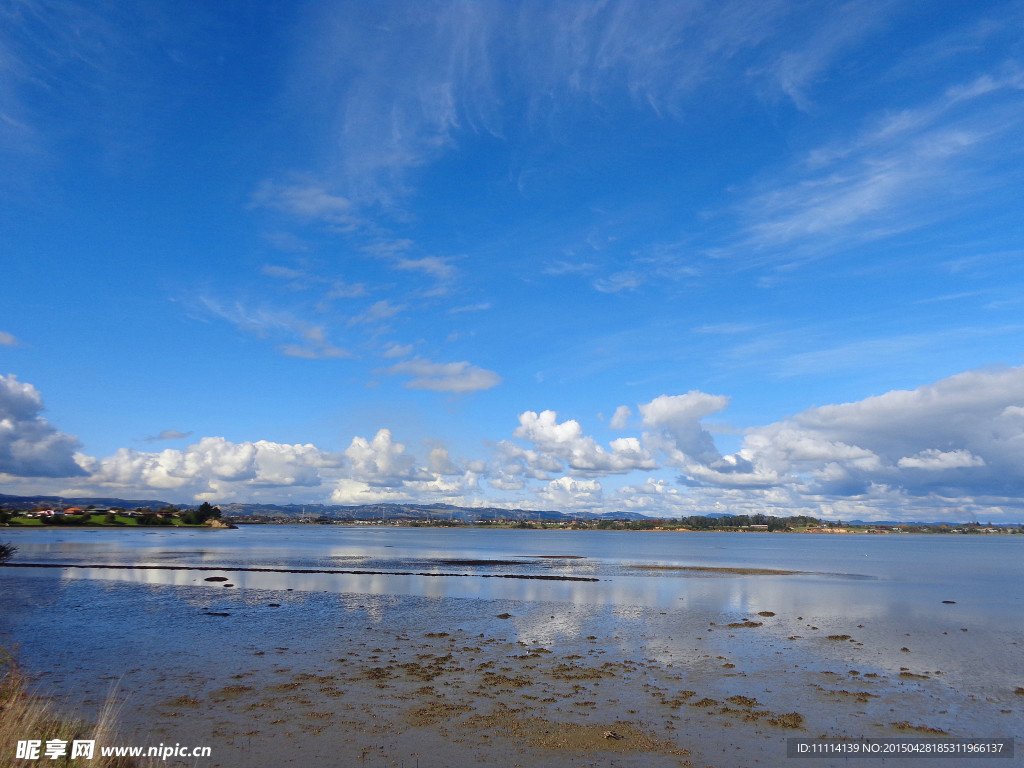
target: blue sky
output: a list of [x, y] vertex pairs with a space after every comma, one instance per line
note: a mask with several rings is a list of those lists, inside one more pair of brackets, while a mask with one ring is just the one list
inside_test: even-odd
[[722, 511], [871, 519], [1020, 520], [1024, 470], [1024, 2], [1006, 2], [422, 2], [210, 3], [202, 4], [0, 0], [0, 275], [0, 488], [9, 493], [63, 493], [164, 499], [348, 504], [405, 501], [682, 515]]

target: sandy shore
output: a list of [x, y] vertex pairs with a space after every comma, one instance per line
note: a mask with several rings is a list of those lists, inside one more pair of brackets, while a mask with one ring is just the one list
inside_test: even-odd
[[[116, 655], [93, 632], [59, 650], [58, 664], [42, 668], [42, 685], [86, 710], [99, 705], [114, 682], [127, 702], [122, 717], [127, 743], [210, 745], [213, 758], [166, 764], [260, 768], [285, 765], [422, 766], [757, 766], [783, 763], [787, 737], [1014, 736], [1024, 718], [1024, 701], [1008, 673], [1005, 690], [971, 687], [971, 668], [960, 660], [1000, 648], [1008, 670], [1021, 669], [1020, 631], [958, 626], [959, 621], [896, 624], [892, 620], [795, 615], [769, 610], [743, 612], [586, 605], [532, 601], [455, 599], [225, 588], [222, 584], [175, 588], [71, 582], [54, 599], [64, 604], [75, 601], [85, 623], [103, 624], [102, 638], [128, 638]], [[818, 766], [846, 763], [816, 759], [797, 763]], [[891, 761], [860, 760], [857, 765], [901, 765]]]

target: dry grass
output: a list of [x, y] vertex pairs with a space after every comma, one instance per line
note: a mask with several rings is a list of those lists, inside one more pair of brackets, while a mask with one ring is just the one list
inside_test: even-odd
[[96, 740], [96, 750], [92, 760], [65, 757], [38, 761], [64, 768], [135, 768], [143, 764], [137, 760], [123, 757], [101, 757], [99, 746], [117, 745], [116, 725], [120, 707], [113, 692], [108, 698], [94, 726], [64, 717], [55, 711], [51, 702], [29, 692], [29, 679], [18, 667], [13, 655], [8, 650], [0, 649], [0, 768], [12, 768], [27, 762], [16, 758], [18, 741], [39, 740], [44, 744], [53, 739], [67, 741], [69, 754], [71, 742], [75, 740]]

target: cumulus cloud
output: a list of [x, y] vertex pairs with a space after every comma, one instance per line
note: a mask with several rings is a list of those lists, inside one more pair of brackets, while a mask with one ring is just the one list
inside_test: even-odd
[[777, 422], [748, 430], [739, 452], [722, 456], [700, 420], [727, 405], [727, 398], [694, 391], [684, 395], [662, 396], [640, 406], [645, 428], [642, 446], [680, 471], [679, 487], [692, 486], [685, 494], [669, 496], [661, 479], [620, 489], [613, 503], [624, 508], [674, 509], [685, 514], [699, 513], [686, 500], [729, 499], [725, 511], [775, 511], [779, 514], [802, 512], [871, 518], [921, 513], [927, 507], [939, 515], [952, 508], [973, 509], [972, 505], [1017, 506], [1024, 480], [1024, 367], [965, 372], [911, 391], [894, 391], [855, 402], [812, 408]]
[[236, 498], [259, 488], [314, 487], [321, 485], [321, 470], [341, 466], [341, 458], [321, 451], [311, 444], [292, 445], [263, 441], [234, 443], [222, 437], [204, 437], [198, 442], [180, 450], [170, 449], [158, 452], [143, 452], [123, 448], [112, 456], [92, 461], [90, 468], [92, 472], [91, 483], [109, 489], [174, 491], [176, 497], [218, 494], [223, 498]]
[[387, 503], [419, 503], [428, 502], [467, 505], [471, 503], [465, 494], [466, 490], [472, 487], [472, 482], [465, 478], [452, 478], [434, 477], [429, 479], [405, 482], [400, 485], [380, 486], [349, 478], [343, 478], [336, 483], [330, 497], [331, 503], [351, 505]]
[[800, 475], [807, 483], [809, 492], [850, 495], [869, 493], [872, 488], [884, 487], [915, 496], [943, 493], [952, 496], [1016, 496], [1024, 487], [1024, 367], [965, 372], [914, 390], [897, 390], [856, 402], [812, 408], [783, 421], [750, 431], [739, 453], [764, 471]]
[[410, 491], [402, 487], [377, 486], [357, 480], [348, 478], [342, 478], [336, 483], [330, 497], [331, 503], [349, 505], [409, 502], [413, 501]]
[[321, 486], [323, 472], [330, 472], [341, 465], [341, 458], [321, 451], [312, 445], [290, 445], [264, 441], [235, 443], [220, 437], [206, 437], [182, 450], [169, 449], [158, 452], [146, 452], [124, 449], [109, 457], [90, 460], [88, 466], [91, 473], [88, 485], [95, 489], [128, 493], [163, 492], [175, 498], [217, 498], [223, 500], [249, 500], [267, 491], [297, 487], [306, 489]]
[[460, 469], [450, 457], [448, 450], [441, 446], [432, 448], [428, 457], [428, 468], [430, 472], [436, 475], [456, 475], [461, 473]]
[[425, 466], [421, 466], [388, 429], [381, 429], [370, 439], [356, 435], [342, 454], [328, 453], [311, 444], [286, 444], [267, 441], [232, 442], [222, 437], [205, 437], [185, 448], [150, 452], [124, 449], [102, 460], [79, 455], [79, 474], [89, 474], [75, 492], [130, 495], [149, 494], [173, 500], [268, 501], [290, 502], [323, 501], [348, 504], [434, 500], [454, 504], [471, 504], [470, 495], [479, 490], [478, 479], [486, 468], [483, 462], [468, 462], [464, 468], [451, 459], [445, 447], [435, 446], [430, 451]]
[[903, 457], [896, 463], [899, 468], [910, 468], [937, 471], [966, 467], [977, 467], [985, 465], [985, 461], [981, 457], [975, 456], [969, 451], [962, 449], [944, 452], [935, 448], [925, 450], [912, 457]]
[[0, 330], [0, 346], [16, 347], [19, 343], [16, 337], [12, 334], [8, 332]]
[[18, 477], [72, 477], [86, 474], [74, 457], [80, 445], [76, 437], [61, 432], [40, 415], [43, 409], [43, 402], [40, 394], [33, 385], [19, 381], [15, 375], [0, 376], [0, 473]]
[[561, 510], [569, 509], [592, 508], [601, 504], [603, 492], [600, 482], [596, 480], [583, 480], [564, 476], [550, 481], [547, 485], [536, 489], [536, 495], [542, 505]]
[[682, 395], [662, 395], [647, 403], [639, 406], [644, 426], [658, 430], [661, 439], [651, 441], [670, 455], [670, 462], [678, 465], [696, 462], [710, 464], [721, 458], [712, 436], [701, 425], [702, 418], [727, 407], [730, 398], [719, 395], [712, 395], [694, 390]]
[[408, 388], [458, 393], [463, 393], [489, 389], [498, 385], [502, 378], [495, 372], [478, 367], [464, 361], [448, 363], [436, 363], [424, 358], [416, 358], [412, 360], [401, 362], [380, 370], [380, 372], [390, 375], [408, 376], [412, 377], [404, 386]]
[[546, 410], [539, 414], [533, 411], [525, 411], [519, 416], [520, 426], [513, 432], [513, 437], [534, 444], [537, 452], [522, 454], [532, 468], [547, 471], [560, 471], [563, 464], [567, 465], [573, 474], [586, 475], [621, 474], [640, 469], [651, 469], [656, 466], [654, 460], [635, 437], [620, 438], [611, 442], [608, 450], [598, 444], [594, 438], [584, 435], [581, 425], [573, 419], [558, 423], [556, 411]]
[[333, 503], [348, 504], [419, 502], [430, 500], [453, 504], [468, 504], [466, 493], [477, 488], [477, 478], [483, 466], [460, 469], [443, 446], [436, 446], [430, 451], [426, 467], [418, 466], [414, 456], [407, 453], [404, 445], [395, 441], [390, 430], [381, 428], [371, 440], [356, 436], [345, 453], [348, 463], [343, 476], [334, 484], [330, 499]]
[[427, 475], [416, 470], [414, 457], [406, 453], [404, 445], [394, 441], [390, 429], [380, 429], [372, 440], [357, 436], [353, 438], [349, 447], [344, 453], [350, 464], [350, 475], [354, 479], [372, 486], [389, 486], [400, 485], [409, 479], [426, 479]]
[[[728, 397], [695, 391], [679, 395], [662, 395], [638, 406], [644, 432], [600, 444], [574, 419], [559, 420], [556, 411], [524, 411], [510, 439], [497, 442], [489, 460], [455, 461], [439, 441], [427, 441], [421, 462], [386, 428], [369, 437], [355, 436], [342, 454], [328, 453], [314, 446], [205, 437], [184, 448], [155, 451], [122, 450], [101, 460], [76, 454], [77, 439], [59, 432], [41, 416], [42, 400], [36, 389], [12, 376], [0, 377], [0, 475], [7, 478], [78, 477], [81, 490], [126, 496], [147, 493], [170, 499], [259, 500], [331, 500], [335, 503], [432, 500], [455, 504], [479, 503], [481, 479], [497, 494], [487, 503], [511, 503], [559, 509], [630, 510], [659, 515], [700, 514], [708, 512], [799, 514], [868, 519], [998, 517], [1002, 509], [1020, 509], [1024, 486], [1024, 367], [968, 371], [913, 390], [896, 390], [855, 402], [811, 408], [776, 422], [748, 429], [738, 452], [722, 455], [702, 420], [728, 406]], [[602, 487], [602, 478], [642, 472], [647, 481], [627, 483], [611, 492]], [[167, 429], [151, 441], [183, 439], [189, 434]], [[613, 420], [624, 425], [626, 407], [618, 409]]]

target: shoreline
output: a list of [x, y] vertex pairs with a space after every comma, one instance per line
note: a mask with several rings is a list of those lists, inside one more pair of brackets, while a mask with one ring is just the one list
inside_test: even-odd
[[[1019, 691], [971, 688], [969, 669], [959, 672], [945, 665], [981, 644], [1020, 657], [1019, 633], [1004, 638], [971, 624], [969, 633], [911, 621], [871, 620], [778, 611], [626, 608], [555, 603], [250, 589], [222, 591], [206, 586], [160, 588], [75, 581], [62, 592], [63, 601], [80, 607], [83, 622], [106, 620], [106, 637], [133, 632], [132, 646], [146, 653], [101, 659], [102, 638], [60, 652], [88, 668], [46, 668], [46, 658], [22, 655], [43, 686], [68, 697], [97, 690], [116, 679], [126, 703], [121, 724], [129, 743], [179, 743], [213, 746], [213, 758], [198, 765], [267, 768], [320, 760], [333, 764], [436, 766], [512, 764], [540, 768], [589, 763], [640, 768], [670, 766], [749, 768], [781, 762], [788, 738], [991, 737], [1012, 735], [1022, 720], [1024, 697]], [[86, 711], [101, 703], [95, 696], [81, 702]], [[815, 760], [816, 766], [845, 765], [844, 761]], [[180, 627], [193, 627], [186, 643]]]
[[689, 533], [703, 535], [733, 533], [756, 535], [795, 534], [821, 536], [836, 536], [859, 535], [882, 536], [930, 535], [947, 536], [991, 536], [1024, 535], [1024, 524], [1001, 524], [990, 529], [965, 530], [918, 524], [910, 524], [907, 529], [886, 530], [866, 526], [837, 529], [795, 529], [767, 531], [732, 528], [699, 529], [682, 527], [624, 527], [613, 528], [575, 527], [555, 523], [534, 525], [447, 523], [432, 524], [413, 521], [390, 522], [337, 520], [327, 521], [268, 520], [262, 521], [225, 519], [214, 525], [207, 524], [189, 525], [180, 523], [148, 526], [122, 522], [108, 523], [99, 522], [46, 524], [39, 521], [0, 523], [0, 529], [15, 530], [50, 530], [101, 529], [165, 531], [170, 530], [237, 530], [241, 528], [272, 526], [297, 527], [320, 526], [333, 526], [363, 528], [371, 527], [433, 530], [444, 529], [561, 531], [567, 533], [574, 533], [604, 530], [642, 534], [669, 533]]
[[[0, 646], [21, 646], [20, 661], [38, 689], [89, 721], [115, 683], [122, 693], [125, 743], [211, 746], [213, 758], [187, 764], [192, 768], [273, 768], [321, 763], [370, 766], [600, 766], [750, 768], [781, 764], [789, 738], [1013, 738], [1024, 744], [1024, 629], [1020, 625], [1016, 574], [1022, 540], [980, 541], [875, 537], [776, 540], [757, 537], [634, 537], [610, 532], [567, 538], [559, 533], [359, 531], [290, 528], [211, 539], [205, 535], [22, 534], [11, 537], [38, 566], [0, 569], [5, 598], [0, 618]], [[599, 581], [463, 578], [462, 574], [598, 577]], [[846, 765], [843, 758], [814, 760], [816, 766]], [[884, 766], [918, 765], [886, 758]]]

